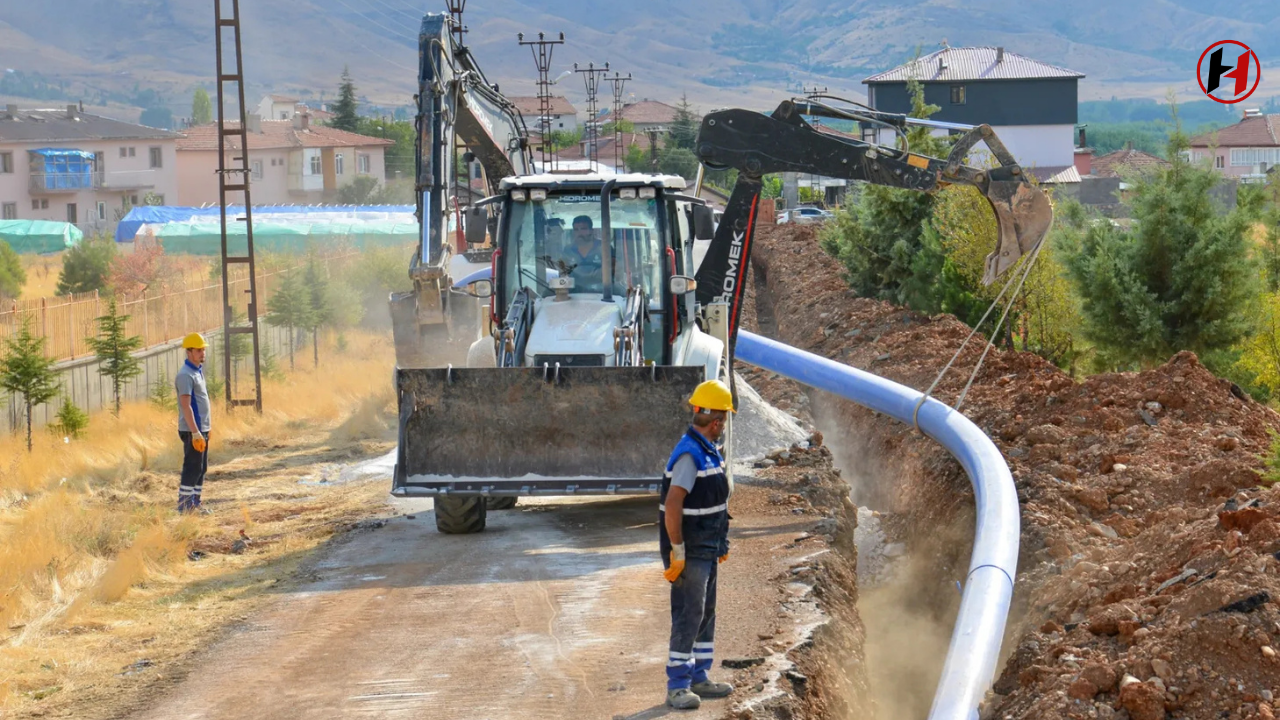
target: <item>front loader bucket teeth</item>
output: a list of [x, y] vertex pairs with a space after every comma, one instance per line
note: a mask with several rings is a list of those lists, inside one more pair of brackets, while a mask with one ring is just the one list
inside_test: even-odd
[[396, 375], [400, 414], [398, 465], [394, 490], [404, 493], [567, 494], [578, 492], [653, 492], [661, 479], [669, 452], [686, 428], [691, 413], [686, 399], [705, 377], [704, 367], [639, 367], [398, 369]]
[[1022, 180], [991, 180], [986, 196], [994, 211], [997, 221], [998, 239], [996, 249], [986, 257], [983, 284], [988, 286], [1023, 256], [1031, 253], [1043, 241], [1049, 230], [1053, 219], [1052, 208], [1048, 198], [1040, 188]]

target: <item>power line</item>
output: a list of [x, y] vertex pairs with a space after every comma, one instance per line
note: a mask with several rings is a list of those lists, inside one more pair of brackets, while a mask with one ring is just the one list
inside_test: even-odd
[[360, 10], [354, 7], [343, 0], [337, 0], [337, 2], [350, 10], [362, 19], [392, 34], [401, 39], [406, 40], [415, 45], [418, 38], [402, 33], [402, 31], [390, 28], [362, 14]]

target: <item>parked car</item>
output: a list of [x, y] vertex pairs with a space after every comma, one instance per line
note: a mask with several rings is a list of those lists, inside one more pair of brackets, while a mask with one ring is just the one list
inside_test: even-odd
[[832, 213], [823, 209], [814, 207], [800, 207], [785, 211], [779, 215], [777, 222], [780, 224], [786, 224], [790, 223], [799, 224], [810, 224], [821, 223], [833, 217]]

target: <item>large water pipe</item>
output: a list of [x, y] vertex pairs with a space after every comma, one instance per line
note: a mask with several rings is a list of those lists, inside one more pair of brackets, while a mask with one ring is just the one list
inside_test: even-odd
[[976, 507], [976, 529], [970, 565], [941, 678], [936, 689], [928, 720], [977, 720], [979, 704], [993, 681], [1013, 591], [1020, 536], [1020, 519], [1016, 491], [1009, 468], [992, 440], [964, 415], [918, 391], [871, 374], [745, 331], [739, 333], [735, 349], [737, 359], [846, 399], [910, 425], [915, 417], [919, 431], [941, 444], [956, 458], [972, 482]]

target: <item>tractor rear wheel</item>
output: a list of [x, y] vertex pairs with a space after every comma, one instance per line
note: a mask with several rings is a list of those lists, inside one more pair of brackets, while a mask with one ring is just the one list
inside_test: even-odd
[[486, 498], [477, 496], [455, 496], [443, 495], [436, 498], [434, 502], [437, 530], [446, 534], [468, 534], [481, 532], [485, 529], [487, 515]]

